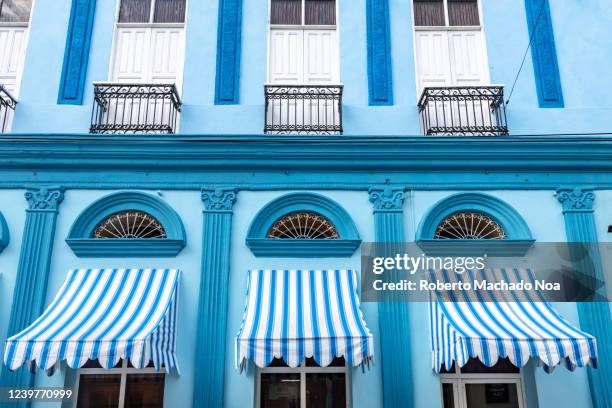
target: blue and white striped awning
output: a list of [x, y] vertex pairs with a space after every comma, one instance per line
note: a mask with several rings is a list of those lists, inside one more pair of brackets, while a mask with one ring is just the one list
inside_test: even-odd
[[[550, 373], [557, 364], [563, 364], [570, 370], [588, 365], [597, 366], [597, 356], [596, 341], [594, 337], [576, 328], [567, 321], [536, 291], [523, 291], [518, 294], [512, 291], [470, 292], [463, 291], [459, 298], [449, 292], [435, 292], [429, 307], [433, 369], [439, 373], [443, 364], [448, 370], [455, 361], [461, 368], [473, 356], [489, 367], [495, 365], [499, 358], [508, 358], [516, 367], [521, 367], [527, 363], [530, 358], [538, 359], [543, 365], [545, 370]], [[499, 281], [500, 277], [507, 282], [533, 282], [533, 273], [524, 269], [498, 269], [480, 272], [491, 282]], [[461, 274], [444, 271], [435, 274], [436, 279], [448, 282], [472, 282], [474, 277], [472, 272]]]
[[248, 277], [247, 302], [243, 321], [236, 339], [236, 367], [242, 369], [249, 358], [259, 367], [267, 367], [275, 357], [281, 359], [291, 367], [297, 367], [307, 358], [311, 357], [321, 366], [328, 366], [335, 357], [344, 357], [347, 365], [369, 364], [373, 355], [373, 338], [364, 321], [357, 294], [357, 279], [356, 272], [352, 270], [251, 270]]
[[175, 336], [179, 271], [171, 269], [81, 269], [71, 270], [53, 301], [40, 317], [24, 330], [8, 339], [4, 356], [4, 363], [12, 371], [27, 363], [32, 370], [40, 368], [50, 371], [58, 361], [65, 360], [71, 368], [79, 368], [89, 360], [97, 360], [103, 368], [112, 368], [122, 359], [129, 359], [135, 368], [145, 367], [152, 361], [156, 369], [165, 369], [168, 373], [173, 366], [178, 368], [175, 353]]

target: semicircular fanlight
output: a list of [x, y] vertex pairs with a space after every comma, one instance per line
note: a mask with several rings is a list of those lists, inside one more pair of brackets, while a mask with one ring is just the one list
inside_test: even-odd
[[282, 217], [274, 223], [267, 233], [267, 238], [286, 239], [340, 239], [336, 227], [325, 217], [319, 214], [311, 212], [300, 211], [288, 214]]
[[166, 232], [162, 225], [156, 218], [145, 212], [141, 211], [130, 210], [116, 213], [108, 217], [97, 226], [92, 235], [93, 238], [99, 238], [103, 239], [112, 238], [119, 239], [140, 238], [163, 239], [167, 238]]
[[458, 212], [447, 217], [439, 223], [436, 229], [434, 239], [504, 239], [507, 237], [505, 232], [499, 224], [489, 216], [475, 212]]

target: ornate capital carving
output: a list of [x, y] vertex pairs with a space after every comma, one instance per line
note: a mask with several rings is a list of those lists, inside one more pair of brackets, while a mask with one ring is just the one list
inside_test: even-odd
[[25, 194], [25, 197], [28, 202], [30, 210], [57, 210], [64, 197], [64, 189], [61, 187], [44, 187], [37, 189], [28, 189]]
[[404, 191], [401, 189], [393, 189], [389, 187], [384, 188], [370, 188], [368, 192], [369, 194], [369, 200], [374, 206], [374, 211], [380, 212], [381, 211], [388, 211], [390, 212], [401, 211], [404, 203]]
[[583, 190], [579, 188], [572, 189], [560, 189], [556, 191], [556, 196], [559, 202], [562, 204], [564, 212], [588, 212], [593, 211], [593, 202], [595, 198], [595, 193], [591, 190]]
[[216, 189], [214, 190], [202, 190], [201, 195], [202, 201], [204, 202], [206, 211], [231, 211], [236, 200], [237, 196], [237, 189]]

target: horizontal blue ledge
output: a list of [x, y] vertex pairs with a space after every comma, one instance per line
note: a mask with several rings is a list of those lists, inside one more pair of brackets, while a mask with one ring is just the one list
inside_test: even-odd
[[121, 258], [144, 257], [175, 257], [185, 246], [185, 241], [178, 239], [107, 239], [95, 239], [93, 238], [81, 239], [66, 239], [67, 243], [73, 251], [79, 257], [100, 257]]
[[341, 239], [327, 240], [305, 239], [277, 239], [255, 238], [247, 238], [246, 243], [255, 256], [262, 257], [266, 256], [281, 257], [315, 258], [338, 257], [351, 257], [361, 243], [361, 240], [349, 240]]
[[427, 255], [448, 256], [480, 256], [484, 255], [500, 257], [507, 256], [523, 256], [532, 246], [535, 240], [531, 239], [509, 239], [501, 240], [479, 239], [452, 239], [447, 240], [433, 239], [417, 240], [417, 244]]

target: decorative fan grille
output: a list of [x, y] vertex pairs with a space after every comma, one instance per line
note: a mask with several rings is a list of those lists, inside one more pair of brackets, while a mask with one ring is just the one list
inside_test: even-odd
[[451, 215], [444, 219], [437, 227], [435, 234], [435, 239], [506, 239], [506, 234], [500, 225], [490, 217], [479, 213], [471, 212], [460, 212]]
[[167, 238], [165, 230], [159, 221], [147, 213], [139, 211], [126, 211], [118, 213], [112, 215], [103, 221], [95, 230], [93, 234], [93, 238]]
[[267, 234], [267, 238], [288, 239], [340, 239], [335, 227], [328, 219], [318, 214], [310, 212], [294, 212], [283, 217], [276, 221]]

